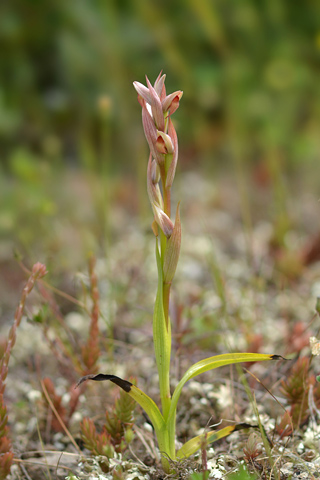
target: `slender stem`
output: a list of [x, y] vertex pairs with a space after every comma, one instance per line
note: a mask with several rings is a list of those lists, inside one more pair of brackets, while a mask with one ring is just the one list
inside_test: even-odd
[[[171, 211], [171, 187], [166, 188], [166, 173], [165, 168], [161, 168], [160, 173], [163, 192], [164, 211], [170, 219]], [[166, 321], [168, 327], [169, 315], [169, 310], [170, 290], [171, 284], [163, 283], [163, 303], [164, 313]], [[161, 259], [163, 265], [164, 251], [165, 253], [166, 243], [165, 246], [161, 240]]]
[[171, 187], [165, 188], [164, 186], [164, 209], [165, 213], [168, 215], [169, 219], [171, 215]]
[[163, 283], [163, 305], [164, 313], [167, 327], [168, 329], [169, 315], [169, 308], [170, 296], [171, 282], [170, 284], [166, 283]]
[[158, 273], [158, 289], [154, 312], [153, 325], [153, 333], [155, 353], [159, 376], [159, 385], [163, 416], [166, 418], [169, 414], [171, 402], [170, 383], [170, 367], [171, 345], [171, 327], [170, 322], [166, 323], [163, 306], [163, 268], [157, 242], [156, 254]]
[[[161, 373], [165, 375], [164, 382], [160, 382], [160, 390], [163, 414], [165, 418], [169, 413], [171, 401], [170, 386], [170, 359], [169, 357], [167, 367], [168, 371]], [[166, 335], [168, 335], [170, 344], [169, 353], [171, 349], [171, 330], [169, 320], [169, 308], [170, 286], [162, 281], [162, 301], [166, 330]], [[171, 204], [170, 188], [166, 190], [166, 171], [164, 167], [160, 169], [160, 173], [163, 193], [164, 211], [170, 218]], [[161, 230], [160, 234], [161, 256], [161, 268], [163, 268], [164, 257], [167, 246], [167, 239]], [[170, 451], [166, 451], [167, 454], [171, 456], [175, 454], [175, 450], [170, 447], [171, 442], [169, 440], [167, 447]], [[162, 376], [159, 371], [160, 378]]]
[[167, 419], [165, 419], [166, 423], [166, 428], [168, 436], [168, 454], [172, 460], [176, 460], [176, 450], [175, 446], [176, 434], [176, 412], [174, 412], [174, 414], [170, 416], [172, 417], [167, 417]]

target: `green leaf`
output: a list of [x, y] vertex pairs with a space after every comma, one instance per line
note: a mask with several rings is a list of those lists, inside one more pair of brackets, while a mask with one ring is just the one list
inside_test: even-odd
[[196, 452], [201, 448], [206, 448], [207, 445], [233, 433], [236, 429], [235, 425], [231, 426], [228, 426], [224, 428], [217, 431], [211, 432], [207, 432], [193, 438], [187, 442], [181, 447], [177, 453], [177, 458], [181, 458], [180, 459], [188, 457]]
[[282, 358], [281, 356], [274, 355], [251, 353], [228, 353], [207, 358], [198, 362], [189, 368], [178, 384], [173, 394], [168, 419], [168, 423], [173, 418], [176, 410], [178, 401], [183, 387], [187, 381], [204, 372], [226, 365], [244, 362], [250, 362], [263, 361]]
[[207, 431], [199, 436], [195, 437], [184, 444], [177, 453], [178, 458], [188, 457], [193, 454], [201, 448], [206, 448], [207, 445], [227, 436], [231, 434], [235, 431], [251, 428], [258, 428], [258, 425], [253, 425], [246, 423], [237, 423], [237, 424], [225, 427], [219, 430], [211, 431]]
[[86, 375], [80, 379], [76, 386], [77, 387], [85, 381], [88, 380], [100, 381], [109, 380], [117, 385], [124, 390], [142, 407], [149, 417], [155, 429], [158, 437], [158, 433], [165, 429], [165, 423], [162, 415], [154, 401], [147, 395], [141, 390], [130, 382], [114, 375], [104, 374], [100, 373], [96, 375], [94, 374]]
[[140, 389], [133, 385], [131, 388], [130, 392], [128, 392], [131, 397], [135, 399], [138, 404], [143, 408], [149, 417], [155, 429], [157, 430], [164, 429], [165, 425], [163, 417], [159, 409], [153, 400]]

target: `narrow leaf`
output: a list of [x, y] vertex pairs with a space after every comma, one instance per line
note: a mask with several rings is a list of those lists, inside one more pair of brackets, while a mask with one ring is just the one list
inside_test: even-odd
[[100, 373], [96, 375], [92, 374], [82, 377], [77, 384], [76, 388], [86, 380], [102, 381], [109, 380], [117, 385], [125, 391], [142, 407], [149, 417], [152, 424], [157, 432], [164, 428], [165, 423], [161, 413], [156, 405], [152, 399], [141, 390], [130, 382], [114, 375], [104, 374]]
[[282, 359], [282, 357], [277, 355], [260, 354], [252, 353], [228, 353], [207, 358], [198, 362], [189, 368], [178, 384], [173, 394], [170, 409], [168, 420], [173, 418], [182, 389], [187, 381], [202, 373], [222, 366], [244, 362], [251, 362], [271, 360]]
[[201, 448], [205, 448], [207, 445], [227, 436], [236, 431], [246, 428], [257, 428], [257, 426], [244, 423], [240, 423], [235, 425], [229, 426], [219, 430], [211, 432], [206, 432], [200, 435], [193, 438], [187, 442], [178, 450], [177, 454], [177, 458], [185, 458], [197, 452]]
[[206, 448], [207, 445], [229, 435], [234, 432], [236, 426], [229, 426], [220, 430], [212, 432], [207, 432], [193, 438], [187, 442], [178, 450], [177, 454], [177, 458], [179, 459], [188, 457], [193, 454], [197, 452], [201, 448]]

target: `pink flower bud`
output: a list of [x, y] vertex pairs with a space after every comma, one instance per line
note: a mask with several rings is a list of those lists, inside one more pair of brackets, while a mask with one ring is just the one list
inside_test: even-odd
[[177, 135], [175, 129], [171, 120], [171, 118], [169, 118], [168, 127], [168, 133], [170, 137], [173, 144], [173, 157], [171, 161], [170, 165], [168, 169], [166, 181], [166, 188], [167, 188], [171, 187], [174, 179], [176, 168], [178, 157], [178, 142]]
[[152, 205], [153, 210], [155, 218], [156, 221], [166, 237], [169, 238], [171, 237], [173, 231], [174, 225], [170, 218], [165, 213], [162, 209], [155, 205]]
[[153, 184], [155, 184], [159, 183], [160, 179], [160, 170], [158, 165], [155, 160], [152, 160], [151, 173], [151, 177]]
[[177, 91], [173, 93], [165, 97], [165, 98], [162, 102], [162, 106], [163, 112], [165, 112], [169, 111], [171, 116], [175, 111], [176, 111], [179, 106], [179, 102], [183, 94], [183, 92], [181, 91]]
[[151, 154], [150, 153], [147, 171], [147, 190], [150, 202], [152, 207], [157, 206], [161, 209], [163, 209], [163, 201], [160, 189], [159, 184], [154, 182], [154, 163], [152, 160]]
[[156, 147], [159, 152], [163, 154], [172, 154], [174, 150], [174, 146], [172, 140], [169, 135], [163, 132], [159, 131], [157, 131], [158, 136], [157, 139], [156, 143]]
[[164, 118], [161, 101], [159, 96], [156, 91], [151, 84], [147, 76], [146, 78], [147, 84], [150, 94], [151, 99], [150, 106], [151, 104], [152, 115], [156, 126], [159, 130], [163, 131], [165, 126], [164, 122]]
[[135, 81], [133, 83], [135, 89], [140, 97], [148, 103], [151, 104], [151, 95], [149, 89], [145, 86], [139, 82]]
[[154, 88], [156, 91], [161, 101], [165, 98], [166, 95], [164, 82], [165, 82], [166, 75], [165, 74], [161, 76], [162, 71], [160, 73], [156, 80], [154, 84]]
[[142, 109], [142, 118], [143, 126], [146, 138], [152, 155], [156, 160], [159, 165], [164, 164], [164, 158], [162, 154], [157, 150], [156, 145], [158, 135], [157, 134], [157, 130], [152, 117], [149, 112], [146, 106], [145, 102], [143, 102]]

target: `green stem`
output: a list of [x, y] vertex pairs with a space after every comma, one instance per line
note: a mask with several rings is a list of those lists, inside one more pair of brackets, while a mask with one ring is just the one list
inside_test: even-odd
[[164, 186], [164, 210], [165, 212], [168, 216], [170, 219], [171, 211], [171, 188], [165, 188]]
[[169, 314], [169, 308], [170, 294], [171, 282], [170, 284], [163, 282], [163, 304], [164, 314], [167, 328], [168, 330]]
[[159, 250], [158, 249], [158, 243], [157, 241], [156, 254], [158, 273], [158, 289], [154, 311], [153, 326], [153, 333], [155, 353], [159, 376], [159, 384], [163, 416], [166, 418], [169, 413], [171, 403], [170, 384], [170, 367], [171, 345], [171, 327], [170, 322], [166, 323], [163, 305], [163, 269]]
[[[158, 289], [161, 289], [161, 294], [158, 290], [158, 295], [161, 300], [163, 311], [163, 316], [165, 331], [164, 335], [167, 341], [167, 348], [161, 353], [165, 354], [165, 350], [169, 356], [166, 360], [162, 357], [158, 365], [160, 384], [160, 392], [162, 408], [162, 412], [165, 422], [169, 415], [171, 403], [170, 384], [170, 362], [171, 340], [171, 328], [169, 316], [169, 310], [170, 290], [171, 284], [163, 282], [163, 265], [165, 253], [167, 246], [167, 239], [161, 230], [160, 235], [160, 258], [158, 264], [158, 268], [159, 280]], [[158, 433], [159, 448], [163, 455], [161, 459], [163, 468], [167, 472], [171, 471], [167, 456], [174, 461], [176, 457], [175, 444], [175, 415], [173, 415], [167, 424], [166, 422], [163, 432]], [[164, 207], [164, 211], [169, 218], [171, 214], [171, 188], [166, 188], [166, 180], [167, 174], [165, 165], [160, 171]], [[154, 338], [154, 341], [156, 342], [160, 339]]]
[[168, 441], [169, 445], [170, 457], [173, 460], [177, 459], [176, 458], [175, 440], [176, 438], [176, 411], [172, 417], [166, 422], [166, 426], [168, 433]]
[[173, 441], [173, 445], [171, 441], [170, 442], [169, 433], [166, 427], [165, 429], [157, 433], [157, 437], [161, 458], [162, 467], [166, 473], [170, 473], [171, 471], [170, 464], [168, 460], [168, 458], [172, 460], [176, 460], [175, 447], [174, 443]]
[[[163, 191], [164, 211], [169, 218], [171, 214], [171, 187], [166, 188], [166, 178], [167, 174], [164, 166], [160, 171], [162, 187]], [[170, 290], [171, 284], [163, 283], [163, 303], [164, 313], [166, 322], [168, 328], [169, 316], [169, 310]], [[161, 260], [163, 265], [164, 254], [167, 246], [167, 242], [166, 237], [162, 235], [165, 239], [165, 241], [161, 241]]]

